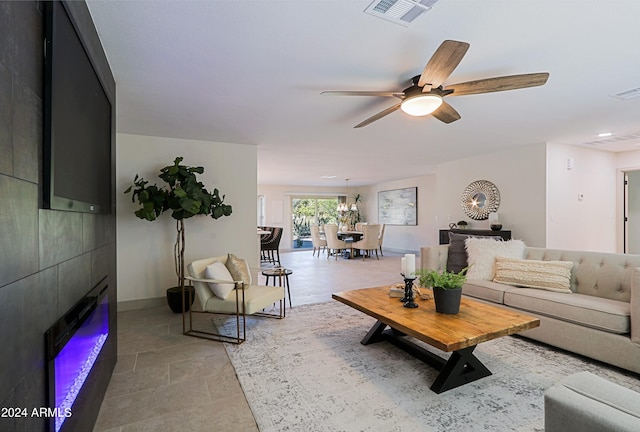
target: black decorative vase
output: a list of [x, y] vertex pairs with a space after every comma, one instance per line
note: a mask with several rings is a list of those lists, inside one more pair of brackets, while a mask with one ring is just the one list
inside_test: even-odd
[[459, 313], [462, 292], [462, 288], [452, 289], [446, 289], [439, 287], [433, 287], [433, 292], [436, 311], [437, 312], [445, 314], [455, 314]]
[[490, 225], [491, 230], [496, 231], [500, 231], [502, 228], [502, 224], [498, 223], [495, 223]]
[[[181, 287], [173, 287], [168, 289], [166, 293], [167, 297], [167, 301], [170, 308], [174, 313], [182, 313]], [[188, 311], [195, 300], [195, 287], [185, 287], [185, 311]], [[189, 288], [191, 291], [191, 301], [189, 304]]]

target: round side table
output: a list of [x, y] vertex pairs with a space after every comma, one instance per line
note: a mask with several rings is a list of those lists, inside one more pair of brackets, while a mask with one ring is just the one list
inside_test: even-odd
[[263, 269], [262, 273], [266, 278], [266, 283], [267, 287], [270, 283], [272, 277], [273, 281], [273, 286], [283, 286], [287, 291], [289, 300], [290, 308], [292, 307], [290, 289], [289, 280], [288, 276], [294, 273], [291, 269], [281, 268], [277, 268]]

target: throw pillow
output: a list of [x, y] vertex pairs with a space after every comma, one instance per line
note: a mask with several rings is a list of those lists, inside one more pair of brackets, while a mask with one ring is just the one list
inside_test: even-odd
[[[226, 266], [221, 262], [218, 261], [211, 264], [206, 267], [204, 277], [207, 279], [226, 280], [230, 281], [234, 280]], [[222, 299], [226, 299], [230, 292], [234, 289], [235, 285], [234, 283], [207, 283], [214, 294], [214, 295]]]
[[252, 279], [251, 273], [248, 264], [246, 260], [239, 258], [233, 254], [229, 253], [226, 263], [226, 266], [235, 281], [244, 281], [244, 287], [248, 288], [251, 285]]
[[449, 272], [459, 273], [463, 269], [468, 266], [468, 255], [465, 246], [465, 240], [472, 237], [477, 238], [489, 238], [495, 240], [502, 240], [502, 238], [498, 236], [477, 236], [469, 234], [462, 234], [449, 232], [449, 245], [447, 255], [447, 261], [446, 270]]
[[467, 278], [473, 280], [493, 280], [495, 273], [495, 260], [498, 256], [503, 257], [523, 259], [525, 251], [525, 243], [521, 240], [497, 241], [491, 239], [471, 238], [465, 239], [465, 245], [468, 255], [468, 260], [469, 268], [467, 272]]
[[570, 288], [571, 272], [573, 262], [567, 261], [550, 261], [528, 260], [497, 257], [495, 265], [496, 271], [494, 282], [524, 287], [540, 289], [564, 293], [572, 293]]

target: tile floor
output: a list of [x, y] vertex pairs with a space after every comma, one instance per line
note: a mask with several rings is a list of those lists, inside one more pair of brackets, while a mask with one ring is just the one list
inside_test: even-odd
[[[222, 344], [182, 335], [182, 315], [172, 313], [167, 306], [118, 313], [118, 360], [93, 432], [161, 432], [188, 431], [245, 432], [259, 431], [225, 350]], [[292, 306], [330, 301], [332, 292], [383, 285], [400, 282], [400, 254], [387, 253], [378, 260], [372, 258], [347, 260], [313, 256], [311, 251], [298, 251], [281, 254], [281, 264], [294, 271], [290, 278]], [[250, 332], [245, 343], [251, 343]], [[260, 283], [264, 283], [264, 277], [260, 275]]]

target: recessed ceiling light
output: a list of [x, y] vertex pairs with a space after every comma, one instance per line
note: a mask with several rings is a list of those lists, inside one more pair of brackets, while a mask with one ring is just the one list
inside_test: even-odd
[[331, 179], [336, 178], [336, 175], [322, 175], [321, 178], [326, 179]]
[[599, 133], [597, 136], [601, 138], [606, 137], [612, 136], [614, 134], [611, 132], [602, 132], [604, 133]]

